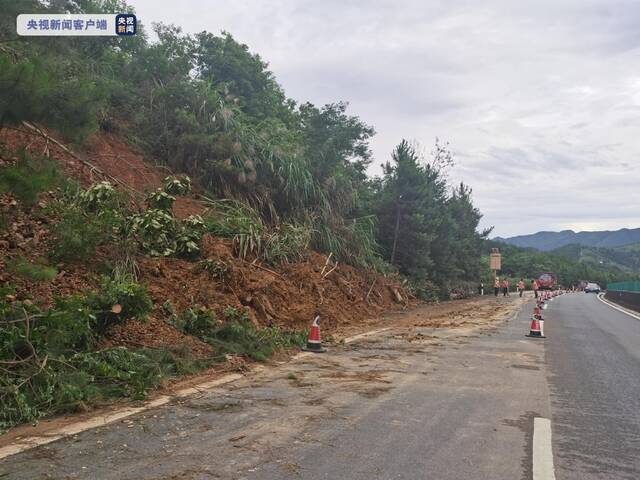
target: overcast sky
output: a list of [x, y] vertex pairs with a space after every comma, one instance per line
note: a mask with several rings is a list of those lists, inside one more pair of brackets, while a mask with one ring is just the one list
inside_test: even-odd
[[293, 0], [187, 0], [164, 2], [153, 0], [130, 0], [143, 24], [159, 22], [179, 24], [187, 33], [228, 31], [265, 59], [288, 95], [298, 101], [310, 101], [319, 105], [340, 100], [350, 101], [350, 111], [375, 127], [373, 175], [380, 172], [379, 164], [387, 160], [393, 147], [403, 138], [417, 141], [429, 152], [436, 136], [450, 143], [457, 165], [450, 173], [451, 180], [468, 182], [473, 188], [475, 202], [484, 214], [483, 226], [495, 226], [494, 235], [508, 236], [544, 230], [592, 230], [640, 227], [640, 1], [634, 0], [329, 0], [315, 1]]

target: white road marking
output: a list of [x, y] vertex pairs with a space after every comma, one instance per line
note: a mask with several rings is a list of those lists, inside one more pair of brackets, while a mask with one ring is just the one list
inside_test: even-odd
[[605, 299], [603, 295], [597, 295], [597, 298], [603, 303], [614, 309], [626, 314], [636, 319], [640, 320], [640, 316], [637, 315], [631, 312], [626, 309], [620, 307]]
[[373, 335], [387, 331], [391, 329], [391, 327], [387, 327], [385, 328], [371, 331], [350, 337], [344, 339], [344, 343], [348, 344], [365, 337]]
[[555, 480], [555, 476], [552, 449], [551, 423], [549, 419], [538, 417], [534, 417], [533, 447], [533, 480]]

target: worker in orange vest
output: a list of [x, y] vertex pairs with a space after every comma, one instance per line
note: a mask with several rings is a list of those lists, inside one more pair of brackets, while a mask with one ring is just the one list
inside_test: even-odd
[[534, 279], [532, 282], [532, 290], [533, 288], [535, 298], [538, 298], [538, 294], [539, 286], [537, 280]]
[[503, 284], [503, 296], [509, 296], [509, 283], [507, 279], [505, 278], [503, 281], [502, 286]]
[[499, 293], [500, 289], [500, 281], [498, 277], [496, 277], [494, 285], [494, 295], [497, 297]]
[[525, 284], [523, 278], [521, 278], [517, 285], [517, 289], [519, 293], [519, 296], [522, 297], [525, 289]]

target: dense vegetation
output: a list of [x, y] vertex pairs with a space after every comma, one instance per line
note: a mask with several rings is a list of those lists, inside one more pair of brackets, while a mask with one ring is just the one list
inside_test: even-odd
[[243, 313], [231, 308], [225, 310], [225, 321], [219, 325], [212, 312], [195, 307], [184, 312], [175, 324], [181, 329], [200, 338], [212, 346], [210, 358], [193, 358], [188, 349], [176, 350], [149, 348], [130, 349], [122, 347], [99, 348], [100, 334], [108, 323], [120, 322], [131, 317], [143, 318], [150, 311], [151, 303], [144, 289], [126, 276], [104, 279], [101, 289], [79, 296], [57, 300], [54, 307], [43, 311], [32, 303], [13, 299], [9, 289], [0, 289], [0, 317], [3, 323], [0, 333], [0, 432], [16, 424], [35, 421], [48, 414], [83, 410], [94, 404], [121, 397], [141, 398], [164, 379], [195, 372], [216, 362], [224, 361], [228, 354], [244, 355], [262, 361], [279, 349], [302, 345], [306, 332], [287, 332], [273, 326], [258, 331]]
[[[465, 185], [450, 186], [445, 175], [454, 160], [446, 144], [437, 142], [430, 157], [423, 157], [411, 143], [401, 139], [378, 179], [366, 175], [372, 156], [368, 142], [375, 132], [372, 126], [350, 113], [344, 101], [318, 106], [288, 99], [263, 60], [227, 33], [186, 35], [174, 26], [154, 25], [157, 41], [151, 42], [143, 33], [133, 38], [20, 38], [13, 33], [17, 13], [100, 12], [132, 11], [118, 0], [73, 1], [0, 0], [0, 128], [22, 128], [25, 121], [51, 128], [55, 135], [80, 145], [97, 131], [112, 132], [142, 150], [149, 159], [186, 175], [166, 177], [163, 187], [134, 202], [110, 183], [100, 182], [83, 189], [62, 174], [56, 158], [43, 158], [23, 152], [0, 169], [0, 193], [26, 215], [42, 215], [50, 234], [43, 258], [29, 258], [15, 248], [5, 265], [14, 277], [41, 284], [57, 279], [67, 266], [89, 263], [101, 247], [111, 247], [100, 286], [73, 297], [57, 298], [47, 307], [35, 298], [18, 297], [10, 284], [0, 290], [0, 430], [53, 413], [80, 409], [114, 397], [140, 397], [167, 377], [195, 371], [232, 354], [263, 360], [279, 349], [302, 344], [305, 335], [272, 327], [257, 329], [244, 312], [228, 307], [221, 315], [194, 304], [163, 319], [182, 333], [196, 337], [211, 347], [211, 358], [193, 357], [187, 349], [103, 348], [106, 331], [131, 319], [144, 320], [153, 307], [144, 285], [138, 282], [136, 261], [142, 256], [179, 257], [221, 281], [230, 273], [225, 262], [199, 258], [204, 233], [232, 239], [234, 254], [243, 259], [258, 259], [271, 266], [300, 260], [310, 248], [333, 255], [333, 259], [386, 272], [395, 270], [407, 277], [416, 294], [424, 299], [449, 298], [451, 292], [479, 279], [482, 242], [488, 233], [476, 231], [482, 214], [472, 204], [471, 189]], [[172, 208], [178, 196], [189, 194], [195, 182], [207, 208], [203, 215], [177, 219]], [[38, 206], [43, 195], [47, 196], [46, 208]], [[0, 229], [10, 225], [1, 214]]]
[[630, 278], [640, 276], [640, 243], [610, 248], [592, 247], [576, 244], [572, 244], [553, 250], [552, 253], [559, 255], [578, 262], [592, 266], [594, 268], [605, 268], [627, 272]]
[[[500, 274], [517, 281], [521, 278], [529, 280], [536, 278], [542, 272], [551, 271], [557, 275], [559, 283], [566, 286], [577, 285], [582, 281], [596, 282], [604, 287], [611, 282], [623, 281], [638, 278], [638, 273], [632, 273], [628, 270], [619, 268], [614, 265], [588, 261], [577, 257], [571, 258], [558, 252], [543, 252], [530, 248], [523, 248], [495, 241], [485, 241], [483, 251], [487, 257], [493, 247], [499, 248], [502, 254], [502, 270]], [[486, 269], [483, 277], [486, 285], [491, 285], [493, 275]]]
[[[59, 272], [50, 263], [59, 262], [63, 265], [90, 260], [100, 245], [109, 244], [117, 246], [117, 254], [98, 288], [79, 295], [54, 299], [54, 305], [48, 308], [39, 305], [38, 299], [18, 298], [10, 284], [0, 287], [0, 431], [19, 423], [34, 421], [47, 414], [86, 409], [90, 405], [121, 397], [140, 398], [164, 379], [195, 372], [216, 362], [224, 361], [229, 354], [245, 356], [262, 362], [279, 350], [303, 345], [306, 332], [289, 332], [274, 326], [258, 330], [245, 313], [228, 306], [224, 311], [224, 321], [217, 321], [215, 313], [197, 305], [164, 319], [178, 330], [198, 338], [212, 347], [209, 358], [195, 357], [185, 345], [169, 348], [103, 348], [101, 344], [109, 328], [131, 319], [144, 321], [153, 306], [144, 286], [136, 281], [136, 255], [196, 257], [199, 253], [201, 237], [206, 228], [216, 228], [216, 220], [211, 218], [209, 227], [198, 217], [192, 216], [182, 220], [175, 218], [170, 208], [177, 195], [186, 194], [191, 186], [188, 177], [168, 177], [163, 188], [148, 195], [147, 208], [134, 212], [109, 183], [101, 182], [84, 189], [63, 178], [56, 165], [23, 153], [23, 163], [0, 170], [0, 181], [7, 178], [20, 180], [7, 184], [6, 190], [18, 198], [29, 199], [58, 182], [59, 198], [47, 208], [49, 215], [56, 219], [48, 258], [30, 259], [15, 255], [5, 263], [14, 275], [27, 278], [33, 282], [51, 282]], [[213, 276], [225, 275], [224, 265], [203, 261], [198, 263]], [[44, 182], [42, 172], [46, 170], [49, 181]]]
[[[447, 297], [450, 290], [463, 282], [478, 279], [482, 235], [476, 231], [480, 215], [471, 202], [471, 191], [465, 184], [451, 189], [444, 173], [453, 158], [445, 145], [437, 144], [431, 158], [422, 158], [408, 141], [400, 141], [381, 178], [369, 179], [365, 172], [372, 159], [368, 142], [375, 130], [349, 111], [346, 103], [340, 101], [322, 106], [306, 103], [298, 104], [287, 97], [264, 61], [228, 33], [185, 35], [175, 26], [153, 25], [158, 40], [151, 43], [143, 33], [133, 38], [19, 38], [12, 33], [15, 14], [22, 12], [95, 12], [132, 11], [123, 1], [91, 0], [40, 2], [34, 0], [0, 1], [0, 125], [9, 126], [30, 120], [49, 127], [78, 143], [99, 129], [115, 132], [144, 150], [150, 158], [191, 176], [216, 199], [235, 200], [233, 212], [241, 217], [234, 223], [250, 227], [248, 246], [266, 244], [279, 231], [278, 245], [285, 251], [299, 251], [299, 245], [312, 247], [354, 265], [386, 269], [390, 265], [411, 278], [419, 294]], [[140, 219], [148, 224], [170, 220], [153, 211], [154, 218]], [[147, 250], [157, 253], [160, 246], [151, 244]], [[163, 246], [175, 254], [178, 245]]]

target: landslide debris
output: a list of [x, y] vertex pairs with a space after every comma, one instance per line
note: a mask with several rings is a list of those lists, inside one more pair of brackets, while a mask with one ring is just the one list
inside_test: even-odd
[[[206, 357], [210, 351], [208, 345], [177, 330], [168, 319], [194, 306], [211, 310], [220, 318], [227, 307], [246, 311], [255, 326], [272, 326], [301, 330], [307, 328], [315, 313], [320, 311], [323, 331], [328, 333], [363, 321], [384, 311], [407, 308], [409, 296], [397, 278], [335, 262], [326, 256], [313, 251], [306, 252], [302, 261], [275, 266], [238, 258], [232, 241], [207, 234], [202, 238], [201, 255], [196, 259], [137, 256], [138, 281], [145, 286], [153, 302], [152, 312], [148, 320], [131, 319], [109, 330], [106, 342], [112, 346], [120, 345], [160, 348], [186, 344], [195, 356]], [[0, 233], [0, 283], [14, 285], [14, 298], [33, 302], [43, 307], [52, 306], [54, 298], [80, 294], [98, 287], [105, 268], [118, 253], [113, 245], [100, 245], [93, 257], [83, 262], [56, 263], [46, 260], [50, 253], [52, 232], [58, 219], [50, 208], [60, 194], [60, 189], [54, 186], [39, 194], [35, 205], [25, 205], [9, 193], [0, 193], [1, 228]], [[97, 133], [78, 155], [50, 138], [44, 129], [41, 134], [25, 129], [0, 129], [0, 168], [15, 165], [21, 161], [19, 153], [22, 149], [33, 155], [43, 155], [58, 162], [63, 175], [75, 180], [85, 187], [106, 180], [115, 183], [120, 190], [131, 196], [137, 208], [142, 208], [144, 195], [159, 188], [167, 174], [166, 170], [145, 163], [142, 156], [110, 133]], [[204, 208], [197, 192], [185, 197], [178, 197], [172, 208], [177, 218], [203, 213]], [[10, 266], [18, 262], [36, 265], [41, 260], [56, 272], [48, 282], [18, 273]]]

